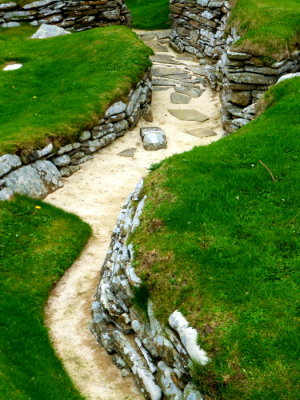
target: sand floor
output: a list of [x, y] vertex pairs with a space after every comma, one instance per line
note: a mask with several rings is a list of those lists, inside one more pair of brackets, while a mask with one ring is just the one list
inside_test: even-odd
[[[64, 180], [64, 187], [49, 195], [46, 201], [67, 211], [78, 215], [92, 226], [93, 235], [79, 258], [56, 285], [50, 296], [45, 310], [46, 321], [55, 350], [64, 363], [66, 369], [80, 391], [89, 400], [135, 400], [144, 398], [139, 392], [131, 376], [123, 378], [119, 370], [113, 365], [109, 356], [96, 342], [89, 330], [89, 322], [91, 318], [90, 308], [99, 278], [100, 269], [109, 245], [111, 233], [119, 213], [120, 207], [139, 179], [147, 174], [147, 169], [151, 164], [159, 161], [175, 153], [180, 153], [191, 149], [195, 146], [205, 145], [220, 138], [223, 132], [221, 127], [218, 96], [208, 88], [201, 97], [194, 99], [187, 105], [175, 105], [170, 103], [170, 93], [174, 90], [154, 91], [152, 107], [154, 119], [152, 124], [141, 120], [137, 128], [94, 155], [94, 159], [82, 165], [81, 170]], [[159, 126], [165, 130], [169, 148], [154, 152], [148, 152], [143, 149], [138, 129], [142, 126]], [[168, 113], [167, 108], [189, 108], [196, 109], [210, 117], [208, 121], [201, 123], [180, 121]], [[197, 138], [184, 132], [188, 129], [200, 127], [214, 129], [218, 136], [206, 138]], [[129, 148], [137, 148], [134, 157], [124, 157], [117, 154]], [[190, 65], [199, 66], [196, 61], [183, 61]], [[169, 54], [175, 54], [170, 50]]]

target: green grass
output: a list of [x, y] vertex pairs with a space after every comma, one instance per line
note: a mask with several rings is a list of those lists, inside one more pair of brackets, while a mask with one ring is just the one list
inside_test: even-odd
[[277, 60], [281, 60], [288, 57], [291, 51], [295, 50], [295, 47], [299, 49], [300, 33], [300, 4], [299, 0], [286, 0], [282, 1], [276, 0], [231, 0], [235, 3], [230, 20], [230, 26], [236, 26], [242, 38], [234, 47], [240, 50]]
[[[179, 309], [200, 332], [199, 339], [201, 346], [208, 351], [212, 361], [207, 367], [194, 366], [192, 375], [209, 399], [288, 400], [299, 399], [299, 267], [300, 263], [299, 240], [300, 179], [299, 156], [300, 117], [299, 113], [300, 79], [296, 78], [282, 83], [272, 88], [266, 95], [267, 110], [257, 119], [234, 134], [206, 147], [197, 147], [187, 153], [176, 155], [153, 167], [153, 171], [146, 180], [145, 193], [148, 199], [141, 226], [133, 238], [137, 251], [137, 271], [147, 288], [154, 303], [156, 316], [165, 323], [171, 311]], [[260, 162], [268, 166], [270, 173]]]
[[50, 343], [44, 321], [44, 306], [51, 288], [78, 256], [91, 233], [89, 226], [74, 215], [68, 214], [45, 203], [19, 196], [9, 202], [0, 202], [0, 235], [1, 239], [0, 252], [0, 269], [1, 273], [0, 288], [0, 302], [1, 306], [0, 321], [1, 330], [0, 339], [0, 400], [23, 400], [79, 400], [83, 398], [76, 390], [63, 368], [61, 363], [56, 357]]
[[[75, 139], [80, 131], [96, 123], [110, 103], [128, 94], [132, 86], [138, 82], [150, 64], [149, 57], [150, 51], [131, 30], [123, 26], [101, 28], [45, 40], [34, 40], [28, 39], [37, 29], [25, 26], [20, 28], [1, 30], [0, 36], [0, 153], [21, 151], [44, 145], [49, 139], [60, 144]], [[1, 71], [5, 64], [11, 61], [18, 61], [24, 65], [21, 69], [9, 72]]]
[[133, 27], [139, 29], [151, 30], [160, 29], [166, 29], [170, 28], [171, 24], [169, 17], [170, 10], [169, 9], [169, 0], [126, 0], [126, 4], [127, 4], [131, 12], [133, 20]]

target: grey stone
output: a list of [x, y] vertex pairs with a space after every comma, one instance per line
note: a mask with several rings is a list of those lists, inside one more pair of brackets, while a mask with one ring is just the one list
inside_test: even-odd
[[2, 26], [2, 28], [8, 28], [19, 27], [21, 24], [17, 22], [6, 22], [8, 23], [4, 23], [0, 26]]
[[249, 84], [260, 85], [270, 85], [276, 82], [276, 77], [268, 76], [267, 76], [260, 74], [246, 72], [242, 72], [240, 73], [228, 73], [227, 76], [228, 80], [232, 81], [232, 82]]
[[22, 164], [21, 159], [16, 155], [8, 154], [6, 154], [0, 157], [0, 177], [4, 176], [5, 175], [11, 171], [21, 166]]
[[174, 400], [182, 400], [183, 398], [183, 394], [181, 390], [177, 387], [172, 378], [175, 374], [173, 369], [169, 367], [162, 361], [161, 360], [158, 364], [158, 380], [162, 388], [163, 392], [167, 399]]
[[190, 383], [187, 384], [184, 390], [183, 399], [184, 400], [204, 400], [202, 395], [201, 394], [197, 389], [194, 384], [190, 382]]
[[83, 142], [90, 139], [91, 137], [91, 132], [89, 131], [84, 131], [84, 133], [83, 131], [79, 137], [79, 141], [82, 142]]
[[197, 88], [193, 88], [178, 86], [177, 87], [176, 85], [175, 90], [177, 93], [181, 93], [191, 97], [196, 98], [200, 97], [205, 91], [205, 90]]
[[16, 8], [17, 4], [18, 3], [12, 2], [8, 2], [6, 3], [0, 4], [0, 11], [5, 11], [7, 10]]
[[59, 171], [53, 163], [47, 160], [39, 160], [32, 164], [32, 165], [38, 172], [43, 181], [47, 188], [48, 192], [52, 192], [58, 188], [63, 186], [63, 184], [61, 180], [61, 176]]
[[298, 73], [292, 73], [283, 75], [278, 81], [277, 83], [279, 83], [288, 79], [291, 79], [296, 77], [300, 77], [300, 72], [296, 72]]
[[64, 155], [62, 154], [67, 153], [73, 150], [73, 148], [72, 144], [68, 144], [64, 146], [59, 149], [57, 153], [59, 155]]
[[119, 101], [113, 104], [106, 110], [105, 114], [105, 118], [110, 118], [111, 116], [125, 112], [126, 108], [127, 107], [125, 103], [121, 101]]
[[30, 37], [33, 39], [43, 39], [50, 38], [58, 36], [70, 34], [70, 32], [69, 32], [64, 29], [54, 25], [42, 24], [39, 28], [37, 32], [35, 34]]
[[172, 92], [170, 98], [172, 103], [175, 104], [189, 104], [191, 100], [191, 97], [180, 93], [175, 92], [177, 93]]
[[64, 167], [60, 169], [60, 173], [62, 177], [68, 177], [72, 175], [72, 174], [76, 172], [81, 168], [78, 166], [67, 166], [69, 167]]
[[12, 198], [13, 194], [14, 194], [12, 189], [8, 188], [4, 188], [0, 190], [0, 201], [10, 200]]
[[217, 134], [213, 130], [204, 128], [195, 128], [197, 129], [188, 130], [185, 132], [193, 136], [201, 138], [206, 137], [216, 136]]
[[71, 158], [66, 154], [64, 154], [64, 155], [53, 158], [52, 161], [56, 166], [61, 167], [65, 166], [71, 163]]
[[167, 143], [166, 136], [164, 132], [161, 128], [155, 127], [142, 127], [140, 130], [140, 134], [142, 138], [143, 142], [144, 149], [148, 151], [153, 151], [166, 148], [167, 147]]
[[196, 110], [190, 109], [169, 109], [170, 114], [177, 118], [181, 120], [188, 121], [194, 121], [203, 122], [209, 119], [206, 115], [203, 114]]
[[118, 153], [118, 155], [125, 157], [133, 157], [137, 149], [135, 148], [130, 148], [128, 149], [121, 151], [123, 152]]
[[30, 9], [39, 8], [45, 6], [54, 2], [54, 0], [42, 0], [38, 1], [32, 2], [28, 4], [26, 4], [22, 7], [26, 10], [26, 9]]
[[150, 105], [146, 105], [145, 107], [141, 109], [141, 114], [144, 120], [151, 123], [152, 121], [153, 123], [153, 116], [152, 111]]
[[40, 150], [36, 150], [31, 153], [28, 157], [29, 162], [30, 161], [34, 161], [46, 156], [47, 155], [48, 155], [52, 152], [53, 148], [53, 144], [51, 143]]
[[151, 60], [154, 62], [165, 64], [169, 64], [182, 65], [182, 63], [181, 63], [174, 58], [173, 56], [162, 54], [158, 55], [156, 55], [151, 57]]
[[113, 126], [115, 133], [119, 134], [118, 133], [127, 129], [129, 125], [127, 121], [125, 120], [121, 120], [123, 121], [116, 122]]

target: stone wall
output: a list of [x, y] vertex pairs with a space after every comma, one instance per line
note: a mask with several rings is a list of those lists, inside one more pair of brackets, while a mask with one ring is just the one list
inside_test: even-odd
[[0, 26], [5, 27], [12, 27], [17, 26], [22, 22], [27, 22], [34, 26], [44, 24], [54, 24], [69, 30], [79, 31], [96, 27], [115, 24], [120, 24], [131, 25], [131, 17], [124, 0], [39, 0], [21, 6], [14, 2], [0, 3]]
[[223, 54], [226, 44], [225, 30], [227, 19], [230, 9], [230, 5], [228, 1], [220, 0], [170, 0], [171, 17], [173, 24], [170, 39], [171, 46], [178, 52], [187, 52], [195, 55], [198, 57], [208, 57], [212, 59], [218, 59]]
[[50, 143], [42, 149], [38, 149], [33, 151], [29, 154], [19, 156], [14, 154], [6, 154], [0, 157], [0, 200], [7, 200], [15, 193], [23, 194], [35, 198], [43, 198], [49, 193], [57, 189], [63, 185], [61, 177], [68, 177], [79, 169], [81, 164], [93, 158], [92, 154], [106, 146], [119, 137], [124, 135], [128, 129], [133, 129], [136, 125], [140, 117], [144, 113], [148, 113], [149, 104], [152, 98], [151, 77], [148, 71], [145, 76], [135, 89], [130, 92], [126, 102], [118, 101], [111, 105], [106, 111], [103, 118], [99, 120], [98, 124], [91, 129], [82, 132], [78, 137], [77, 141], [56, 149], [52, 143]]
[[135, 291], [141, 289], [142, 283], [133, 266], [134, 260], [134, 252], [133, 245], [128, 243], [131, 236], [140, 223], [140, 219], [146, 200], [142, 195], [143, 181], [141, 180], [133, 193], [129, 196], [122, 209], [116, 225], [113, 231], [111, 244], [101, 272], [101, 280], [92, 307], [93, 320], [91, 325], [91, 329], [97, 340], [112, 356], [115, 363], [121, 369], [124, 376], [132, 372], [146, 399], [155, 400], [165, 399], [186, 400], [202, 400], [202, 395], [192, 384], [190, 374], [190, 363], [192, 359], [200, 365], [206, 365], [210, 360], [197, 343], [197, 332], [188, 323], [180, 312], [175, 311], [170, 315], [168, 326], [162, 326], [154, 315], [151, 300], [145, 301], [144, 311], [135, 305], [134, 297]]
[[230, 2], [225, 0], [170, 0], [171, 17], [173, 22], [170, 40], [170, 44], [176, 51], [192, 53], [199, 58], [207, 58], [201, 62], [207, 64], [205, 68], [208, 80], [213, 88], [220, 90], [222, 109], [222, 117], [224, 128], [227, 132], [232, 132], [251, 121], [256, 115], [256, 103], [266, 90], [283, 75], [300, 71], [300, 52], [296, 51], [287, 59], [266, 66], [264, 58], [255, 54], [249, 54], [233, 51], [232, 46], [239, 38], [234, 28], [230, 30], [226, 27], [231, 8]]

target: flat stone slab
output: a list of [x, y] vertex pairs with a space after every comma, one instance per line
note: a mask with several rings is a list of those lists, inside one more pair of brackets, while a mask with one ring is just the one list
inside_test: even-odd
[[174, 104], [189, 104], [192, 98], [189, 96], [180, 93], [172, 92], [170, 96], [171, 102]]
[[168, 90], [172, 88], [173, 90], [173, 86], [156, 86], [151, 89], [154, 91], [164, 91]]
[[160, 55], [155, 55], [151, 57], [151, 60], [154, 62], [165, 64], [171, 64], [178, 65], [182, 65], [182, 63], [178, 61], [172, 56], [164, 54], [158, 54]]
[[195, 128], [197, 129], [188, 130], [185, 132], [193, 136], [199, 137], [199, 138], [215, 136], [218, 134], [216, 132], [210, 129], [200, 128]]
[[166, 136], [164, 132], [161, 128], [157, 127], [142, 127], [140, 130], [140, 134], [142, 138], [143, 142], [144, 149], [148, 151], [153, 151], [162, 149], [167, 148], [167, 141]]
[[138, 148], [128, 148], [130, 149], [125, 149], [125, 150], [117, 154], [124, 157], [133, 157], [137, 149]]
[[31, 36], [32, 39], [44, 39], [59, 36], [70, 34], [72, 32], [69, 32], [64, 29], [54, 25], [44, 24], [42, 24], [34, 35]]
[[210, 118], [196, 110], [192, 109], [169, 109], [170, 114], [179, 119], [185, 121], [194, 121], [203, 122], [209, 119]]
[[156, 77], [163, 77], [169, 75], [176, 75], [184, 73], [184, 69], [180, 68], [172, 67], [158, 66], [154, 66], [152, 69], [152, 75]]
[[203, 89], [192, 87], [190, 88], [188, 87], [179, 86], [174, 88], [176, 92], [184, 94], [194, 98], [198, 98], [199, 97], [203, 94], [205, 90]]

